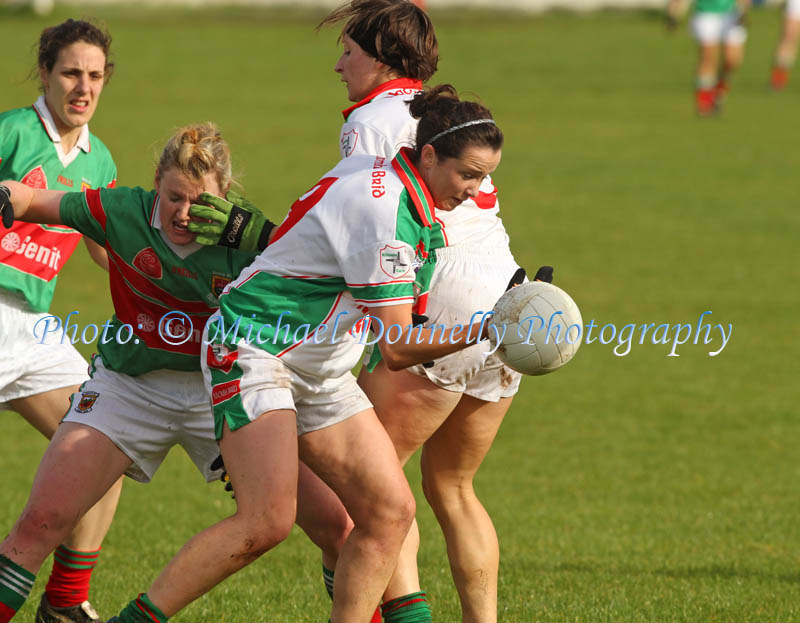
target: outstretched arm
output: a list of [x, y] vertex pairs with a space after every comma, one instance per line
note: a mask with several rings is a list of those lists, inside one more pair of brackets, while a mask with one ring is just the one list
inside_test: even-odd
[[63, 191], [43, 190], [34, 189], [15, 181], [2, 181], [0, 185], [6, 191], [0, 190], [0, 202], [3, 215], [3, 224], [7, 227], [11, 226], [7, 223], [8, 215], [12, 214], [11, 223], [15, 219], [30, 222], [53, 224], [61, 224], [60, 213], [60, 206], [61, 198], [67, 193]]

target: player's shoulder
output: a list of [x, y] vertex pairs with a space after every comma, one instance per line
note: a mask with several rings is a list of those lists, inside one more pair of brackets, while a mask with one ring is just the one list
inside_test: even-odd
[[36, 128], [39, 122], [36, 112], [32, 106], [18, 108], [0, 113], [0, 129], [2, 129], [0, 137], [5, 138], [14, 135], [22, 134], [28, 131], [32, 128]]
[[389, 124], [395, 124], [411, 118], [407, 103], [411, 97], [390, 97], [383, 96], [377, 98], [366, 104], [354, 110], [347, 118], [347, 123], [357, 123], [379, 127]]
[[115, 166], [113, 160], [110, 150], [100, 138], [90, 131], [89, 134], [90, 150], [90, 154], [99, 161], [107, 161], [111, 166]]
[[[119, 187], [98, 189], [88, 193], [95, 193], [101, 202], [104, 210], [118, 219], [137, 221], [144, 217], [149, 221], [155, 206], [157, 195], [156, 190], [150, 190], [138, 187]], [[87, 203], [90, 199], [91, 195], [87, 195]]]

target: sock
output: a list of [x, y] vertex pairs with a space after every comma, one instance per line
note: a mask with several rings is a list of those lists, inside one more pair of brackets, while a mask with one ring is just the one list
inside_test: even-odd
[[29, 595], [36, 576], [0, 554], [0, 623], [8, 623], [14, 615], [22, 606]]
[[426, 592], [416, 592], [411, 594], [390, 600], [384, 603], [381, 608], [385, 623], [430, 623], [432, 620], [431, 611], [426, 599]]
[[78, 605], [88, 600], [90, 577], [99, 557], [100, 550], [83, 552], [70, 549], [60, 544], [54, 553], [54, 561], [52, 571], [45, 590], [49, 604], [56, 608], [63, 608]]
[[117, 619], [120, 623], [166, 623], [168, 619], [153, 603], [145, 593], [141, 593], [138, 597], [130, 602], [120, 613]]
[[[322, 568], [325, 587], [331, 599], [333, 599], [334, 571], [327, 568], [323, 564]], [[370, 619], [370, 623], [382, 623], [381, 612], [381, 607], [378, 606]]]
[[334, 571], [327, 568], [323, 563], [322, 569], [325, 588], [331, 599], [333, 599], [333, 589], [334, 575]]

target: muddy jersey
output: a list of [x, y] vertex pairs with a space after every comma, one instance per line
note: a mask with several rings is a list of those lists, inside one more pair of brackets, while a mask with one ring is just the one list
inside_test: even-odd
[[[106, 146], [84, 126], [76, 146], [66, 155], [61, 148], [61, 140], [42, 96], [33, 106], [0, 114], [0, 180], [15, 180], [37, 189], [76, 191], [114, 185], [116, 178], [116, 167]], [[0, 231], [0, 287], [21, 294], [33, 311], [46, 312], [51, 304], [59, 271], [80, 241], [80, 234], [69, 227], [16, 222], [11, 229]]]
[[434, 222], [432, 198], [404, 149], [392, 160], [372, 155], [345, 158], [294, 203], [266, 250], [225, 291], [220, 300], [220, 320], [209, 326], [209, 341], [234, 345], [242, 339], [282, 359], [290, 367], [318, 376], [339, 377], [355, 366], [364, 347], [354, 348], [353, 336], [365, 330], [363, 318], [369, 308], [415, 302], [426, 297], [433, 266], [429, 250], [443, 246], [439, 226]]
[[[401, 147], [414, 146], [417, 126], [417, 120], [410, 115], [408, 104], [422, 89], [422, 82], [410, 79], [398, 79], [384, 83], [358, 103], [343, 111], [345, 122], [341, 128], [339, 145], [342, 158], [363, 154], [382, 156], [388, 158], [393, 157]], [[508, 237], [498, 213], [497, 190], [493, 184], [491, 178], [487, 176], [481, 185], [479, 195], [474, 199], [469, 199], [451, 211], [436, 210], [436, 219], [442, 226], [443, 235], [447, 246], [470, 244], [503, 248], [508, 246]]]
[[158, 193], [140, 188], [117, 188], [65, 194], [60, 206], [61, 221], [105, 247], [108, 254], [110, 288], [115, 313], [99, 335], [98, 348], [107, 369], [133, 376], [159, 369], [190, 371], [200, 370], [199, 356], [205, 322], [217, 310], [219, 293], [256, 255], [220, 247], [207, 247], [194, 243], [188, 248], [168, 243], [158, 228]]

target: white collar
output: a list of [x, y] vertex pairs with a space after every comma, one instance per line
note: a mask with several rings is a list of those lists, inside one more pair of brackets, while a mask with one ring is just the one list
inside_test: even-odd
[[76, 144], [69, 154], [64, 154], [63, 150], [61, 137], [56, 127], [53, 117], [46, 104], [44, 95], [41, 95], [33, 105], [39, 117], [46, 132], [51, 140], [54, 144], [61, 160], [65, 167], [75, 159], [79, 150], [88, 153], [91, 151], [90, 137], [88, 125], [82, 126], [80, 135]]
[[163, 230], [160, 217], [160, 195], [157, 195], [150, 225], [159, 230], [161, 235], [162, 239], [175, 254], [182, 259], [184, 259], [193, 253], [203, 248], [205, 246], [197, 242], [193, 242], [183, 245], [178, 245], [172, 242]]

